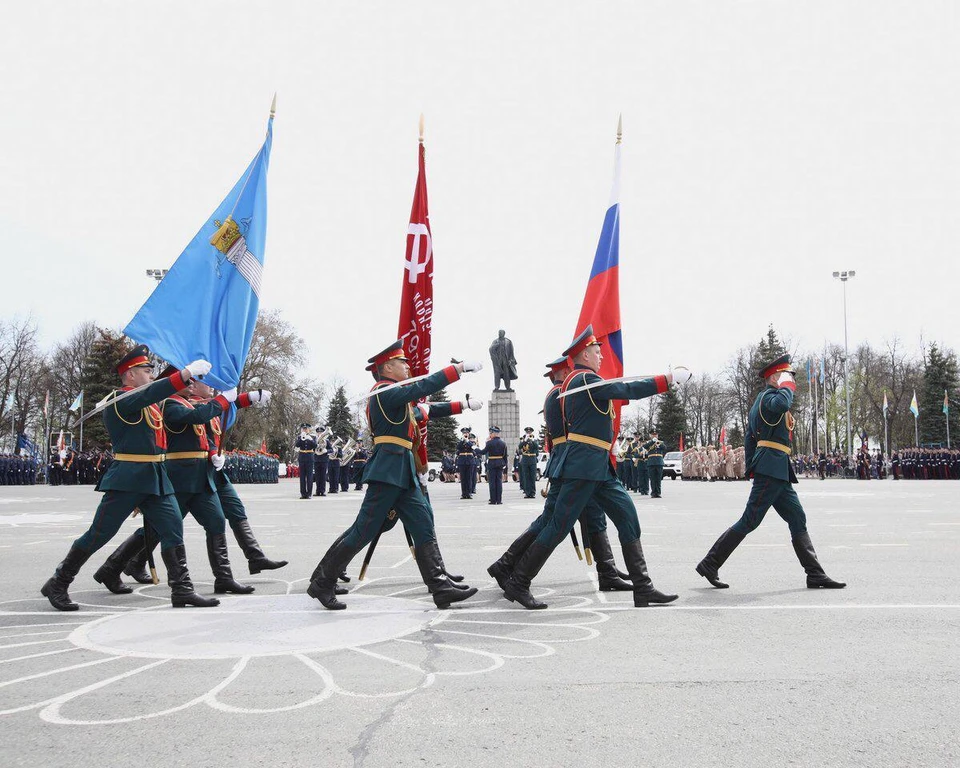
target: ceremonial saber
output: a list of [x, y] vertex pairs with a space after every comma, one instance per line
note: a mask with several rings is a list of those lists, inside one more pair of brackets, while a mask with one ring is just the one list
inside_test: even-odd
[[431, 375], [433, 375], [428, 373], [391, 384], [385, 387], [374, 389], [349, 401], [348, 405], [353, 405], [359, 403], [372, 397], [415, 382], [425, 379]]
[[400, 521], [403, 526], [404, 532], [412, 558], [416, 561], [415, 549], [411, 534], [410, 534], [402, 520]]
[[650, 379], [663, 374], [649, 374], [647, 375], [634, 375], [611, 379], [605, 379], [585, 385], [570, 389], [560, 393], [558, 397], [563, 398], [578, 393], [609, 384], [620, 383], [625, 383]]
[[79, 422], [81, 424], [93, 416], [101, 412], [110, 406], [144, 390], [156, 382], [152, 381], [128, 391], [122, 392], [115, 397], [111, 398], [110, 395], [98, 402], [95, 408], [84, 415]]
[[578, 560], [582, 561], [583, 557], [577, 537], [575, 530], [571, 529], [570, 533], [570, 537], [572, 541]]
[[144, 545], [150, 574], [154, 585], [159, 585], [159, 580], [157, 575], [153, 551], [153, 545], [150, 539], [152, 528], [144, 515], [143, 524], [143, 531]]
[[581, 531], [581, 535], [583, 539], [584, 551], [586, 558], [586, 563], [590, 567], [593, 563], [590, 541], [590, 535], [587, 529], [586, 523], [581, 517], [580, 523]]
[[371, 542], [365, 555], [359, 575], [358, 581], [364, 581], [367, 569], [374, 553], [383, 531], [382, 527], [377, 533]]

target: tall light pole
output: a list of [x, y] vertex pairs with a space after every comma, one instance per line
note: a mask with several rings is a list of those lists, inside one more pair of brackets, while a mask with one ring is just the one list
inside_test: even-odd
[[844, 337], [844, 381], [846, 408], [846, 426], [847, 444], [848, 464], [853, 455], [852, 444], [852, 433], [849, 380], [849, 359], [847, 321], [846, 282], [857, 274], [853, 269], [848, 271], [836, 271], [832, 272], [833, 277], [839, 279], [843, 286]]

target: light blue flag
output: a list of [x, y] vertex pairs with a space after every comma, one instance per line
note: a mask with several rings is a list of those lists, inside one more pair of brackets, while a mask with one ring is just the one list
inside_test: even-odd
[[74, 412], [78, 411], [81, 408], [83, 400], [83, 391], [81, 391], [69, 407], [69, 411]]
[[195, 359], [206, 359], [213, 365], [204, 382], [220, 390], [237, 386], [250, 346], [258, 313], [263, 264], [267, 217], [267, 173], [272, 142], [272, 111], [263, 145], [235, 186], [207, 220], [123, 331], [128, 337], [146, 345], [161, 358], [181, 368]]

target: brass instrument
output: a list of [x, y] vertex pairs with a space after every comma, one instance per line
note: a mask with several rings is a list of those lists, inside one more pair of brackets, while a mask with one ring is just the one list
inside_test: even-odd
[[349, 464], [356, 452], [358, 445], [353, 438], [349, 438], [344, 446], [341, 461], [341, 466], [345, 466]]

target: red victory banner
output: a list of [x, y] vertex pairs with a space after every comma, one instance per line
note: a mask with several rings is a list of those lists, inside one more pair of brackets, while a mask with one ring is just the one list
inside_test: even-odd
[[[408, 356], [412, 377], [429, 373], [433, 306], [433, 265], [432, 238], [430, 229], [425, 169], [425, 152], [423, 140], [423, 115], [420, 120], [419, 165], [414, 197], [406, 238], [405, 259], [398, 331], [398, 337], [403, 339], [405, 352]], [[421, 428], [421, 441], [418, 452], [422, 461], [426, 466], [426, 425]]]

